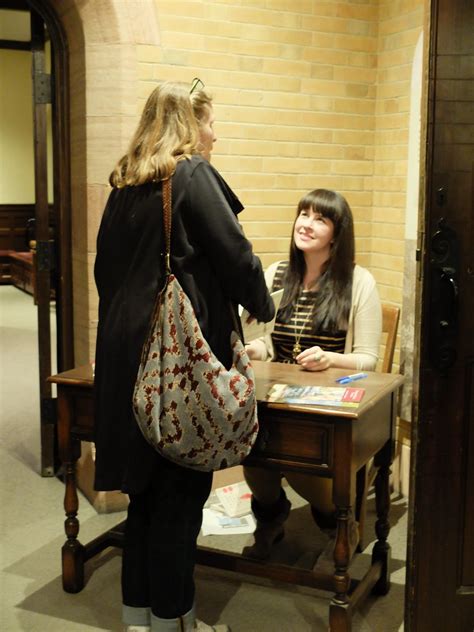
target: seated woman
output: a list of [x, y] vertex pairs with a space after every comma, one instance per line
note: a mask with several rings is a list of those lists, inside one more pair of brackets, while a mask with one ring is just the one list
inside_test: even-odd
[[[252, 341], [246, 346], [251, 359], [295, 363], [309, 371], [321, 371], [334, 367], [359, 371], [376, 369], [382, 327], [381, 306], [374, 278], [369, 271], [355, 264], [355, 244], [352, 212], [345, 198], [337, 192], [319, 188], [307, 194], [299, 202], [292, 232], [289, 260], [272, 264], [265, 273], [267, 286], [273, 291], [283, 288], [284, 293], [272, 335]], [[335, 529], [335, 519], [331, 480], [292, 472], [281, 472], [256, 467], [244, 466], [245, 478], [253, 493], [252, 509], [257, 521], [254, 544], [244, 550], [245, 554], [262, 560], [269, 556], [272, 546], [284, 536], [284, 524], [291, 506], [281, 485], [282, 473], [293, 488], [310, 503], [315, 520], [322, 529]], [[355, 550], [358, 540], [357, 524], [352, 519], [350, 531], [351, 551]]]

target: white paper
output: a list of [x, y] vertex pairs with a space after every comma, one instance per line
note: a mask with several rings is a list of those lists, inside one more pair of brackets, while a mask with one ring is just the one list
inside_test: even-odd
[[242, 308], [239, 309], [240, 314], [244, 337], [245, 342], [249, 342], [263, 336], [271, 334], [274, 328], [277, 312], [283, 296], [283, 289], [271, 293], [271, 296], [274, 302], [275, 308], [275, 315], [272, 321], [267, 323], [259, 322], [255, 320], [249, 324], [245, 321], [251, 316], [247, 310]]
[[[250, 491], [245, 481], [234, 485], [216, 489], [212, 491], [204, 506], [203, 513], [203, 521], [201, 530], [202, 536], [211, 535], [234, 535], [254, 533], [256, 525], [253, 515], [250, 512], [250, 500], [245, 498], [246, 506], [249, 513], [245, 515], [235, 516], [229, 516], [226, 510], [226, 506], [231, 509], [236, 507], [238, 503], [240, 507], [243, 507], [241, 498], [237, 504], [237, 501], [231, 501], [231, 497], [237, 498], [239, 491], [246, 497]], [[226, 499], [226, 504], [220, 502], [218, 491], [229, 488], [234, 487], [233, 493], [230, 491], [225, 493]]]
[[250, 489], [245, 481], [240, 482], [215, 489], [215, 493], [221, 506], [223, 507], [226, 515], [232, 518], [242, 516], [251, 513], [251, 500], [252, 494]]
[[203, 519], [201, 531], [203, 536], [212, 535], [228, 535], [249, 534], [254, 532], [256, 527], [254, 518], [252, 514], [235, 518], [231, 518], [213, 510], [204, 508], [203, 511]]

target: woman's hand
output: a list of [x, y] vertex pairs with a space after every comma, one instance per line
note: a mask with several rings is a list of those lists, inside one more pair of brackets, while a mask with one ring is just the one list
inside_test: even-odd
[[332, 353], [324, 351], [318, 346], [313, 346], [300, 353], [296, 358], [296, 362], [301, 365], [303, 369], [313, 371], [320, 371], [328, 369], [332, 366]]
[[260, 340], [256, 340], [249, 343], [245, 344], [245, 348], [250, 359], [251, 360], [260, 360], [264, 359], [262, 351], [262, 343]]

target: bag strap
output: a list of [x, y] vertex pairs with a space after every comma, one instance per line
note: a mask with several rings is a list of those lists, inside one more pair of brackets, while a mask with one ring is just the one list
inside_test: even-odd
[[170, 261], [171, 230], [172, 216], [172, 195], [171, 176], [162, 182], [163, 206], [163, 219], [165, 238], [165, 259], [166, 273], [168, 276], [171, 272]]
[[170, 261], [170, 253], [171, 231], [172, 199], [171, 176], [162, 182], [163, 210], [163, 221], [165, 240], [165, 279], [163, 284], [156, 297], [150, 319], [148, 334], [144, 342], [142, 349], [140, 364], [144, 366], [148, 357], [151, 341], [151, 336], [154, 327], [160, 315], [163, 296], [168, 284], [171, 272]]

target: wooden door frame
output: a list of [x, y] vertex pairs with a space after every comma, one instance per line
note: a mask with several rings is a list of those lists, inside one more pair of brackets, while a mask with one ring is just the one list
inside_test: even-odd
[[47, 0], [28, 0], [29, 7], [40, 15], [47, 27], [52, 46], [52, 60], [54, 80], [52, 85], [53, 157], [53, 185], [57, 224], [56, 247], [56, 262], [58, 267], [56, 277], [57, 334], [58, 346], [58, 372], [74, 367], [73, 306], [72, 277], [71, 198], [70, 147], [70, 137], [69, 114], [70, 110], [69, 87], [69, 54], [66, 34], [56, 13]]
[[[474, 593], [472, 585], [463, 585], [460, 571], [463, 558], [462, 546], [452, 534], [461, 533], [464, 518], [460, 499], [467, 496], [462, 467], [466, 466], [467, 452], [461, 456], [460, 444], [468, 437], [462, 416], [468, 406], [457, 408], [458, 419], [446, 414], [446, 424], [457, 450], [444, 454], [436, 447], [440, 445], [440, 424], [437, 415], [439, 408], [450, 402], [448, 393], [454, 382], [460, 385], [467, 398], [469, 378], [459, 361], [442, 367], [436, 355], [437, 345], [433, 345], [431, 299], [438, 289], [433, 273], [438, 260], [432, 236], [446, 225], [448, 229], [442, 233], [447, 254], [458, 249], [461, 258], [463, 246], [460, 232], [469, 228], [463, 224], [460, 229], [459, 216], [450, 217], [449, 210], [455, 196], [446, 189], [453, 185], [449, 178], [451, 169], [434, 170], [441, 144], [437, 137], [437, 125], [444, 124], [437, 111], [443, 104], [443, 92], [437, 97], [438, 82], [447, 81], [440, 62], [443, 55], [465, 57], [473, 55], [473, 49], [462, 46], [456, 52], [443, 50], [443, 36], [453, 33], [443, 20], [443, 10], [452, 12], [454, 23], [458, 25], [462, 6], [468, 6], [467, 0], [462, 0], [453, 6], [437, 0], [429, 0], [429, 47], [427, 59], [428, 73], [424, 106], [425, 121], [423, 138], [425, 147], [424, 173], [421, 196], [423, 208], [420, 214], [420, 266], [417, 285], [416, 316], [418, 345], [417, 364], [414, 373], [417, 380], [414, 404], [410, 473], [410, 489], [408, 521], [408, 543], [405, 590], [405, 631], [445, 630], [447, 621], [437, 619], [437, 608], [442, 611], [445, 601], [435, 601], [444, 590], [452, 600], [453, 610], [446, 610], [452, 629], [461, 632], [474, 629]], [[460, 257], [459, 265], [453, 266], [451, 275], [460, 283], [461, 297], [468, 289], [466, 265]], [[426, 536], [426, 531], [435, 520], [439, 526], [431, 528], [444, 536], [445, 549], [435, 548], [436, 541]], [[452, 347], [459, 351], [462, 345], [460, 334], [450, 333], [455, 342], [444, 348], [447, 353]], [[441, 467], [448, 482], [444, 487], [438, 485], [439, 481], [433, 474]], [[458, 235], [453, 231], [452, 243], [445, 236], [455, 227]], [[453, 561], [453, 566], [448, 568], [446, 557]], [[446, 456], [447, 464], [441, 462], [440, 456]], [[453, 621], [453, 611], [459, 618]], [[453, 497], [451, 505], [445, 500]], [[443, 501], [436, 505], [436, 497]], [[458, 463], [463, 464], [457, 472]], [[466, 248], [463, 255], [467, 259]]]

